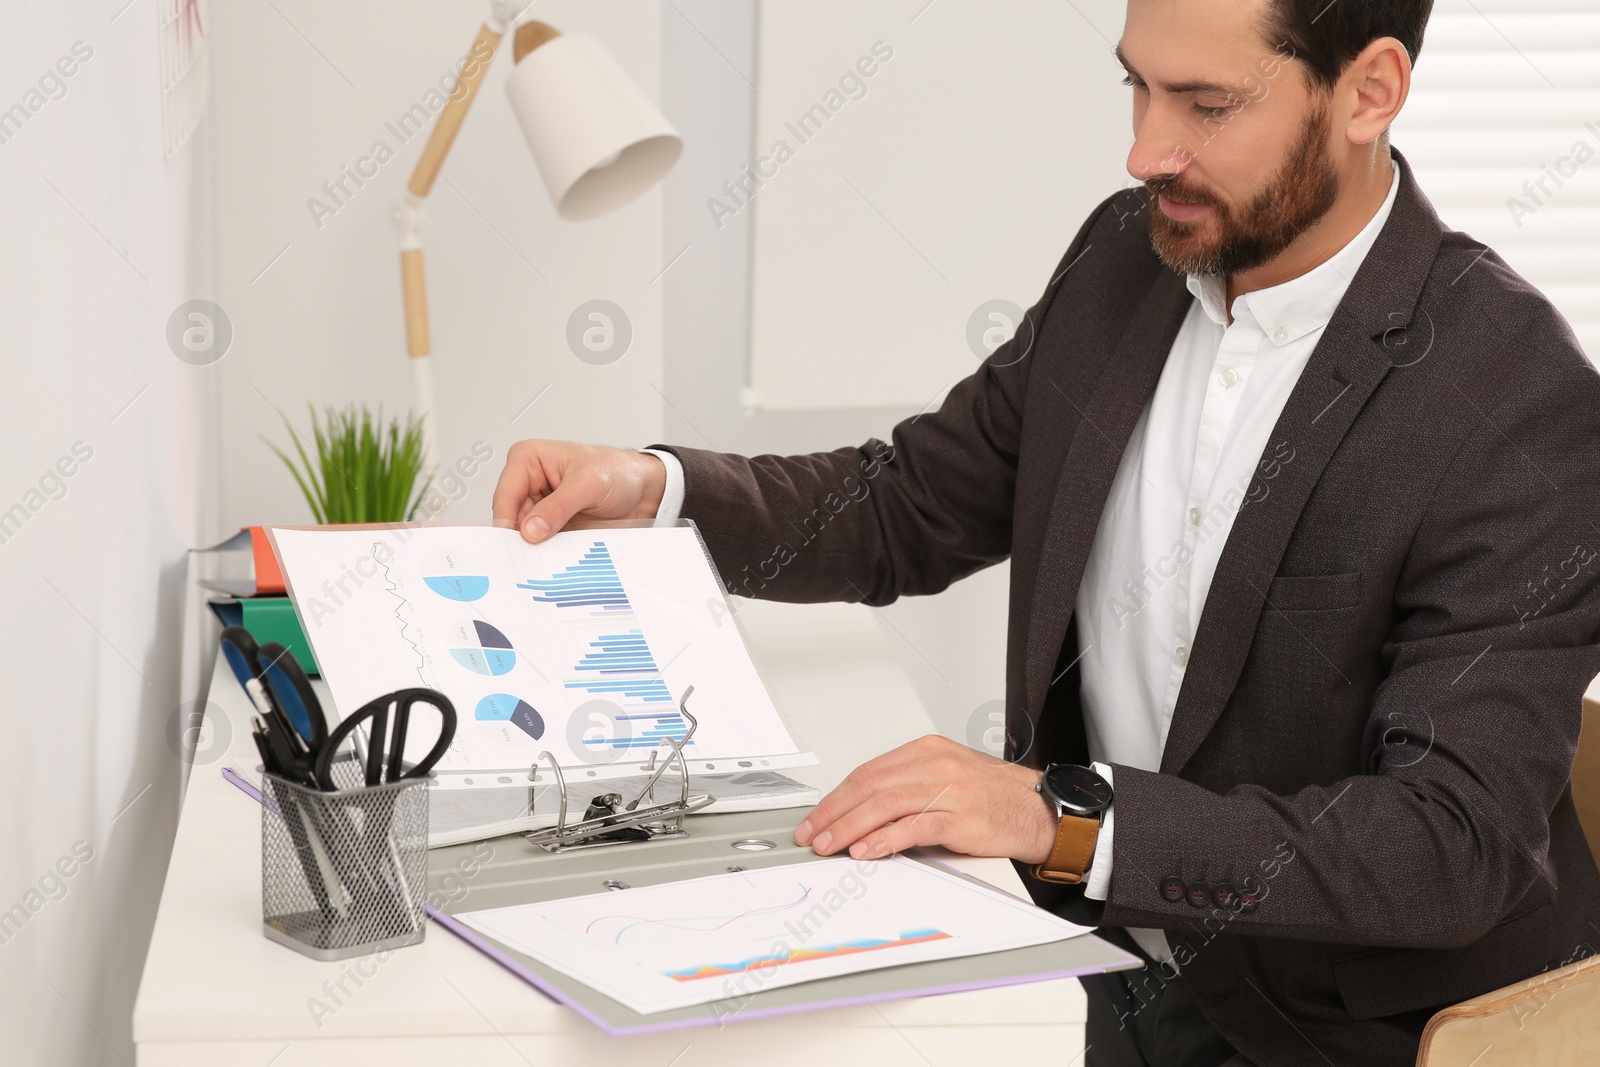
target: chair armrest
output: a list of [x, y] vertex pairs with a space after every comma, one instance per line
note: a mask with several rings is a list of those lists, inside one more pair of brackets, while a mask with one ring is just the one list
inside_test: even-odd
[[1438, 1012], [1429, 1022], [1422, 1037], [1417, 1067], [1513, 1067], [1593, 1064], [1600, 1061], [1600, 956], [1594, 956], [1466, 1001]]

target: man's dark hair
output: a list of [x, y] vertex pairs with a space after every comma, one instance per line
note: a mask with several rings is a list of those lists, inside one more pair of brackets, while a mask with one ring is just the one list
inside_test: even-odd
[[1425, 28], [1433, 6], [1433, 0], [1269, 0], [1264, 29], [1267, 40], [1281, 52], [1294, 55], [1304, 63], [1314, 88], [1331, 89], [1353, 59], [1375, 40], [1389, 36], [1401, 41], [1415, 64], [1422, 46]]

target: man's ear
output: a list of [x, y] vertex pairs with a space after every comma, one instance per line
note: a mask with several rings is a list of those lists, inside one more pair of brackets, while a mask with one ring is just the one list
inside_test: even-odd
[[1336, 113], [1344, 117], [1344, 137], [1352, 144], [1365, 145], [1375, 141], [1387, 131], [1404, 106], [1409, 94], [1412, 78], [1412, 64], [1406, 47], [1395, 38], [1387, 37], [1373, 41], [1351, 62], [1335, 87]]

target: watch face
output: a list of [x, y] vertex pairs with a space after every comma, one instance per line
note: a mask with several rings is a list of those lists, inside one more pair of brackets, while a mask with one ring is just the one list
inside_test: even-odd
[[1089, 768], [1074, 765], [1054, 765], [1045, 772], [1044, 785], [1070, 813], [1086, 817], [1097, 815], [1111, 805], [1113, 793], [1111, 785], [1100, 775]]

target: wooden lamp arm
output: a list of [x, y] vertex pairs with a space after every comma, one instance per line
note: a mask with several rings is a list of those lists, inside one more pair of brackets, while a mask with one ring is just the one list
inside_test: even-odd
[[411, 176], [407, 188], [412, 195], [421, 198], [428, 196], [471, 106], [503, 35], [486, 23], [481, 27], [464, 61], [458, 81], [465, 91], [449, 98], [439, 116]]
[[[450, 98], [439, 116], [408, 183], [408, 191], [419, 199], [428, 196], [470, 108], [504, 33], [485, 23], [480, 30], [463, 64], [459, 83], [466, 88], [460, 96]], [[554, 28], [543, 22], [531, 21], [519, 27], [514, 35], [513, 62], [520, 62], [527, 54], [560, 35]]]
[[[431, 470], [437, 457], [437, 431], [433, 414], [433, 382], [431, 364], [431, 342], [424, 262], [418, 231], [425, 222], [420, 202], [429, 195], [514, 14], [513, 5], [528, 6], [520, 0], [493, 0], [493, 14], [481, 27], [460, 69], [459, 82], [462, 91], [448, 99], [437, 119], [407, 185], [408, 194], [395, 210], [395, 224], [400, 234], [402, 291], [408, 355], [413, 369], [418, 412], [423, 418], [425, 468]], [[560, 35], [547, 24], [535, 21], [519, 26], [514, 37], [514, 61]]]
[[497, 3], [494, 14], [480, 28], [458, 74], [461, 92], [451, 95], [436, 121], [407, 186], [408, 194], [395, 210], [395, 222], [401, 238], [401, 275], [408, 361], [412, 367], [417, 414], [423, 419], [424, 470], [431, 474], [438, 459], [438, 435], [435, 413], [429, 320], [424, 261], [418, 232], [426, 221], [419, 202], [430, 193], [503, 36], [506, 23], [499, 18], [501, 5]]
[[401, 250], [401, 266], [402, 288], [408, 356], [417, 357], [431, 355], [431, 344], [423, 253], [421, 248]]
[[[423, 255], [416, 233], [423, 220], [416, 201], [429, 196], [505, 32], [492, 17], [479, 31], [463, 63], [459, 81], [465, 91], [449, 99], [438, 118], [408, 182], [409, 201], [399, 209], [398, 223], [402, 236], [401, 268], [408, 354], [414, 358], [431, 354], [431, 343]], [[519, 62], [529, 53], [559, 36], [559, 32], [544, 22], [531, 21], [518, 27], [514, 36], [514, 62]]]

